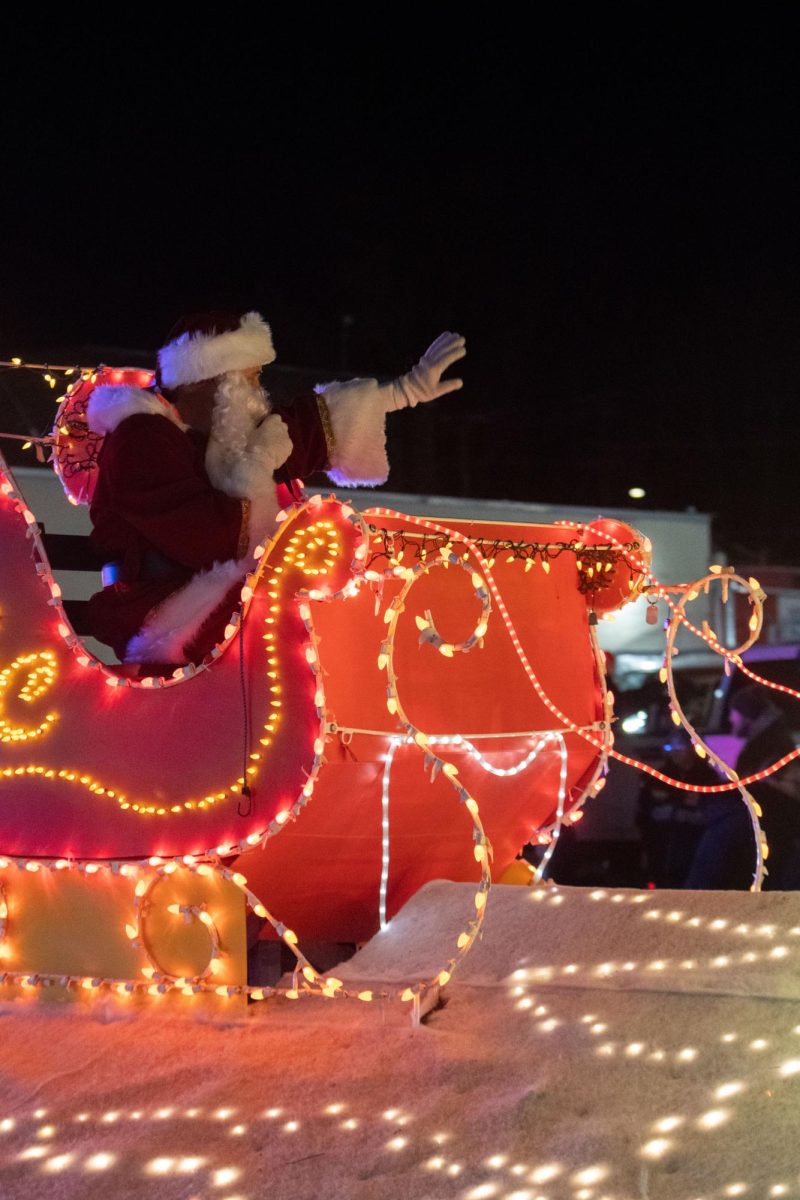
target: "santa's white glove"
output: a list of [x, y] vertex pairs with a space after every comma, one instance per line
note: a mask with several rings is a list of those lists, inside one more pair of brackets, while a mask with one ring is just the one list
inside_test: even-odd
[[461, 335], [446, 331], [437, 338], [410, 372], [386, 385], [380, 391], [386, 391], [386, 411], [407, 407], [414, 407], [420, 403], [426, 403], [459, 389], [464, 385], [460, 378], [442, 380], [443, 373], [454, 363], [466, 355], [465, 339]]
[[264, 469], [270, 472], [283, 465], [289, 457], [293, 449], [287, 425], [278, 414], [269, 414], [252, 432], [247, 443], [247, 453], [257, 459]]

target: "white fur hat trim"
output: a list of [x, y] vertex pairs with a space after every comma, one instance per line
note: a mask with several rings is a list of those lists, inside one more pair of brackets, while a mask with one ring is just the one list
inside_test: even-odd
[[162, 348], [158, 354], [160, 379], [163, 386], [169, 388], [204, 381], [232, 371], [248, 369], [274, 361], [276, 357], [270, 328], [261, 315], [251, 311], [243, 316], [238, 329], [221, 333], [186, 333]]

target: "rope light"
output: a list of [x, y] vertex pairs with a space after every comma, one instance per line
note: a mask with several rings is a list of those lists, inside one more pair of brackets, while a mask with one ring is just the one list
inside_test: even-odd
[[532, 883], [540, 883], [543, 878], [546, 869], [553, 855], [561, 833], [566, 795], [567, 754], [563, 735], [554, 735], [558, 742], [560, 754], [560, 768], [559, 787], [555, 828], [550, 841], [534, 873]]
[[[459, 800], [465, 807], [473, 826], [474, 856], [480, 870], [480, 883], [474, 898], [475, 916], [460, 933], [456, 941], [456, 954], [451, 957], [433, 982], [442, 987], [450, 978], [458, 963], [471, 947], [480, 930], [485, 914], [486, 898], [491, 885], [490, 863], [492, 850], [482, 824], [477, 801], [459, 779], [458, 769], [454, 763], [442, 759], [432, 748], [430, 737], [410, 721], [398, 689], [394, 661], [397, 626], [409, 592], [422, 574], [427, 572], [434, 566], [456, 565], [470, 574], [481, 609], [480, 619], [469, 636], [460, 643], [446, 642], [440, 637], [430, 612], [417, 619], [421, 643], [429, 644], [446, 657], [468, 652], [478, 644], [486, 630], [490, 609], [490, 600], [481, 580], [458, 556], [443, 549], [433, 563], [421, 562], [412, 568], [394, 568], [404, 579], [403, 587], [388, 606], [384, 614], [388, 638], [382, 643], [377, 667], [387, 675], [387, 710], [397, 719], [409, 742], [413, 743], [423, 755], [424, 766], [430, 770], [432, 782], [440, 773], [455, 791]], [[400, 999], [412, 1000], [426, 989], [424, 984], [406, 988]]]
[[[577, 734], [601, 751], [603, 747], [602, 740], [585, 727], [575, 723], [550, 699], [535, 674], [520, 642], [501, 595], [489, 568], [482, 562], [489, 586], [517, 655], [536, 693], [548, 709], [569, 731]], [[612, 744], [608, 756], [646, 773], [678, 789], [706, 794], [717, 794], [735, 790], [738, 784], [732, 783], [708, 786], [689, 784], [665, 774], [645, 763], [617, 751]], [[728, 651], [712, 638], [698, 629], [684, 616], [680, 616], [681, 623], [704, 640], [710, 646], [737, 666], [741, 665], [747, 675], [753, 680], [800, 699], [800, 692], [761, 678], [739, 662], [737, 653]], [[800, 747], [763, 770], [749, 775], [738, 781], [744, 785], [764, 779], [800, 755]], [[647, 591], [658, 590], [660, 596], [676, 609], [666, 587], [655, 582], [655, 578], [643, 562], [634, 560], [633, 565], [647, 574], [653, 585], [646, 587]], [[403, 519], [422, 524], [429, 524], [434, 528], [444, 531], [444, 527], [403, 513]], [[388, 516], [400, 516], [387, 509], [372, 509], [367, 512]], [[565, 522], [569, 527], [587, 531], [589, 526]], [[679, 586], [691, 590], [692, 584]], [[465, 538], [465, 544], [472, 545]]]

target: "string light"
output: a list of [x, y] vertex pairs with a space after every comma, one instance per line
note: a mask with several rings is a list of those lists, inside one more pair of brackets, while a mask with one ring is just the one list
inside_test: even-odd
[[561, 734], [553, 735], [557, 741], [559, 747], [560, 757], [559, 789], [557, 802], [556, 825], [551, 840], [534, 873], [533, 882], [538, 883], [542, 880], [544, 873], [555, 850], [559, 838], [564, 817], [566, 794], [567, 764], [567, 757], [565, 741]]
[[[548, 696], [535, 674], [520, 642], [501, 595], [492, 575], [488, 561], [482, 559], [481, 566], [516, 652], [537, 695], [563, 726], [602, 751], [604, 742], [592, 732], [570, 720]], [[737, 785], [733, 783], [702, 787], [673, 778], [610, 747], [609, 756], [655, 777], [664, 782], [681, 789], [715, 794], [734, 790]], [[675, 609], [675, 605], [665, 587], [657, 582], [644, 561], [631, 556], [625, 545], [608, 535], [609, 542], [626, 555], [632, 567], [647, 576], [647, 586], [642, 590], [655, 591]], [[452, 538], [457, 536], [444, 526], [406, 514], [399, 514], [390, 509], [374, 508], [366, 511], [365, 515], [399, 517], [414, 524], [435, 530]], [[727, 651], [710, 635], [705, 634], [695, 626], [683, 614], [678, 618], [689, 630], [705, 640], [710, 647], [739, 666], [738, 655], [745, 647], [736, 652]], [[739, 781], [745, 785], [765, 778], [800, 755], [800, 747], [765, 770], [746, 777]], [[761, 678], [745, 668], [747, 674], [755, 681], [800, 699], [800, 692]], [[597, 533], [589, 526], [574, 522], [557, 523], [586, 533]], [[464, 537], [463, 543], [480, 558], [476, 543]], [[695, 584], [676, 585], [676, 590], [691, 592]], [[756, 636], [751, 636], [746, 645], [752, 645]], [[716, 579], [720, 570], [710, 576]]]
[[49, 689], [56, 680], [55, 657], [51, 651], [46, 650], [41, 652], [21, 655], [0, 672], [0, 741], [5, 743], [24, 742], [38, 737], [49, 732], [53, 724], [57, 719], [57, 714], [53, 712], [48, 713], [37, 727], [33, 727], [14, 724], [3, 714], [5, 695], [15, 676], [25, 668], [29, 668], [23, 685], [17, 693], [17, 699], [30, 704]]
[[[463, 537], [463, 542], [479, 559], [492, 595], [521, 664], [538, 697], [563, 725], [609, 755], [682, 790], [712, 794], [738, 789], [748, 809], [756, 840], [756, 866], [752, 890], [759, 890], [764, 871], [763, 865], [768, 849], [759, 824], [757, 808], [746, 790], [748, 784], [767, 777], [800, 754], [800, 747], [768, 768], [745, 778], [714, 786], [698, 786], [675, 779], [613, 749], [610, 736], [600, 740], [571, 721], [548, 696], [533, 670], [511, 620], [501, 594], [492, 575], [490, 562], [482, 557], [474, 541]], [[637, 589], [646, 590], [666, 600], [678, 620], [729, 661], [740, 661], [739, 656], [756, 638], [760, 629], [763, 595], [755, 579], [746, 582], [735, 576], [749, 591], [756, 610], [756, 620], [750, 622], [750, 638], [738, 651], [727, 651], [717, 640], [712, 631], [702, 631], [692, 624], [671, 598], [667, 589], [656, 580], [647, 563], [628, 553], [626, 547], [612, 536], [608, 535], [609, 542], [626, 555], [626, 561], [642, 575], [640, 581], [629, 581], [632, 592]], [[434, 522], [404, 515], [402, 519], [452, 538], [452, 531]], [[581, 532], [584, 536], [598, 532], [585, 524], [563, 521], [558, 524]], [[708, 748], [691, 725], [683, 719], [693, 741], [710, 753]], [[694, 584], [677, 586], [687, 597], [699, 594], [699, 587]], [[366, 515], [398, 516], [388, 509], [370, 509]], [[722, 575], [722, 568], [711, 567], [709, 579]], [[671, 699], [677, 712], [677, 701], [672, 690]], [[792, 689], [785, 689], [799, 699], [800, 694]], [[752, 673], [748, 673], [756, 682], [761, 680]], [[729, 780], [734, 773], [728, 769]], [[705, 580], [696, 583], [703, 586]]]
[[9, 910], [5, 888], [2, 880], [0, 880], [0, 961], [7, 957], [9, 948], [7, 943]]
[[385, 928], [387, 921], [387, 911], [386, 907], [389, 871], [390, 837], [390, 815], [389, 808], [390, 800], [389, 789], [391, 769], [396, 751], [403, 741], [398, 738], [392, 738], [385, 762], [382, 780], [382, 839], [381, 852], [382, 864], [379, 891], [379, 921], [381, 929]]
[[[557, 819], [559, 826], [562, 819], [566, 794], [567, 762], [568, 758], [565, 742], [560, 733], [547, 731], [542, 733], [533, 731], [513, 736], [537, 739], [533, 747], [513, 768], [496, 768], [475, 746], [472, 741], [461, 735], [430, 735], [428, 739], [429, 745], [453, 746], [466, 751], [486, 773], [500, 777], [516, 776], [528, 769], [550, 742], [556, 742], [560, 756], [559, 788], [557, 804]], [[340, 735], [351, 736], [356, 733], [389, 738], [389, 747], [384, 763], [381, 794], [382, 800], [382, 864], [379, 891], [379, 927], [384, 928], [387, 922], [386, 904], [390, 863], [390, 777], [395, 754], [402, 745], [412, 745], [411, 739], [354, 727], [336, 726], [335, 730]], [[536, 874], [538, 882], [555, 847], [556, 833], [552, 846]], [[503, 734], [505, 740], [512, 735]], [[502, 735], [487, 735], [495, 738]]]
[[[479, 537], [469, 543], [491, 566], [500, 555], [506, 563], [521, 562], [526, 572], [539, 563], [546, 573], [550, 572], [552, 562], [566, 552], [575, 554], [579, 589], [583, 593], [600, 591], [611, 586], [616, 565], [630, 551], [638, 548], [638, 542], [633, 542], [621, 550], [609, 543], [585, 544], [574, 539], [568, 542], [529, 542], [499, 538], [490, 539]], [[371, 568], [379, 559], [386, 558], [391, 568], [399, 566], [410, 551], [418, 562], [445, 551], [449, 553], [455, 547], [466, 547], [468, 542], [458, 533], [453, 531], [439, 532], [435, 531], [413, 532], [405, 529], [393, 530], [369, 525], [371, 551], [365, 565]], [[370, 510], [396, 516], [388, 510]]]
[[[17, 495], [10, 478], [0, 473], [3, 494], [10, 499], [25, 518], [40, 558], [40, 575], [50, 592], [50, 603], [57, 609], [59, 632], [81, 667], [98, 671], [110, 686], [122, 688], [151, 688], [175, 686], [210, 666], [239, 632], [239, 625], [228, 628], [226, 638], [201, 665], [181, 669], [172, 675], [134, 679], [119, 676], [99, 660], [90, 656], [74, 633], [63, 608], [60, 588], [52, 577], [33, 516]], [[209, 807], [223, 800], [239, 797], [241, 785], [238, 779], [221, 789], [211, 788], [205, 795], [173, 800], [169, 805], [126, 796], [103, 782], [78, 771], [65, 768], [55, 770], [32, 762], [21, 768], [5, 768], [2, 776], [26, 774], [60, 779], [115, 800], [124, 811], [146, 816], [167, 816]], [[274, 617], [270, 615], [263, 635], [269, 675], [276, 677], [270, 686], [270, 701], [259, 743], [265, 749], [273, 743], [282, 719], [281, 682], [274, 669], [279, 663]], [[0, 739], [22, 741], [45, 732], [57, 717], [57, 713], [49, 713], [38, 729], [12, 727], [0, 714]], [[277, 602], [290, 590], [290, 585], [281, 566], [270, 568], [275, 571], [269, 581], [269, 597]], [[324, 697], [319, 666], [308, 663], [314, 682], [314, 699], [321, 726], [323, 721]], [[41, 661], [37, 669], [44, 685], [53, 685], [55, 656], [48, 650], [39, 655]], [[36, 656], [22, 656], [0, 674], [0, 696], [18, 668], [34, 661]], [[317, 762], [291, 811], [295, 814], [309, 799], [321, 762]], [[265, 569], [266, 549], [258, 568], [245, 585], [245, 612], [254, 588]], [[264, 766], [263, 751], [258, 750], [247, 771], [250, 781], [255, 781]], [[258, 834], [258, 841], [277, 832], [281, 825], [273, 822]], [[331, 541], [324, 544], [324, 554], [339, 553], [338, 542], [331, 551]], [[230, 854], [248, 848], [245, 838], [239, 845], [230, 847]], [[33, 690], [29, 679], [28, 690]]]
[[[481, 821], [477, 801], [460, 781], [455, 763], [443, 760], [432, 748], [432, 739], [410, 721], [398, 691], [396, 673], [394, 667], [395, 642], [399, 617], [405, 609], [408, 594], [419, 578], [433, 567], [457, 566], [469, 574], [481, 607], [480, 617], [472, 633], [462, 642], [444, 642], [439, 635], [431, 614], [427, 611], [422, 619], [417, 618], [417, 625], [421, 632], [420, 641], [440, 650], [445, 645], [451, 654], [468, 652], [481, 642], [477, 630], [487, 626], [491, 607], [489, 595], [480, 576], [476, 575], [461, 558], [445, 546], [435, 560], [425, 559], [412, 568], [395, 567], [394, 572], [403, 574], [403, 586], [386, 609], [387, 636], [381, 647], [378, 666], [387, 676], [387, 707], [405, 733], [405, 740], [416, 746], [423, 755], [424, 766], [430, 770], [432, 781], [440, 773], [456, 793], [460, 802], [464, 805], [473, 825], [475, 859], [480, 869], [480, 885], [474, 896], [475, 917], [458, 937], [456, 955], [447, 962], [443, 972], [449, 980], [457, 964], [471, 946], [480, 929], [485, 913], [486, 897], [491, 885], [490, 861], [492, 852]], [[417, 1006], [424, 987], [406, 988], [400, 1000], [411, 1000]]]
[[[486, 602], [488, 606], [488, 588], [500, 613], [505, 627], [528, 678], [536, 693], [545, 705], [568, 730], [579, 734], [601, 751], [601, 761], [597, 764], [593, 778], [580, 795], [574, 799], [573, 807], [578, 808], [592, 787], [596, 789], [599, 773], [603, 768], [606, 754], [610, 751], [611, 735], [606, 721], [600, 740], [572, 721], [550, 700], [531, 667], [509, 615], [501, 594], [492, 574], [489, 560], [484, 558], [477, 544], [471, 539], [463, 537], [462, 542], [479, 561], [486, 585], [481, 589], [486, 595]], [[447, 537], [450, 542], [459, 536], [444, 526], [415, 517], [396, 513], [388, 509], [369, 509], [365, 515], [396, 517], [420, 527], [432, 530]], [[605, 706], [606, 694], [602, 654], [593, 641]], [[391, 712], [396, 700], [391, 691], [390, 680], [390, 695], [387, 706]], [[452, 554], [449, 559], [465, 566], [464, 561]], [[414, 577], [422, 567], [416, 567], [410, 574]], [[473, 582], [482, 578], [475, 572]], [[620, 550], [624, 549], [621, 543], [616, 543]], [[575, 543], [578, 549], [583, 543]]]

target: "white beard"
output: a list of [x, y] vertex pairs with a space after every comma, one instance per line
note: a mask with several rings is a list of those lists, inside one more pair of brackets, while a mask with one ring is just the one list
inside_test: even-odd
[[269, 412], [271, 407], [266, 391], [241, 372], [228, 372], [221, 377], [216, 392], [211, 431], [204, 464], [213, 485], [229, 494], [243, 494], [233, 483], [237, 464], [245, 453], [252, 433]]
[[216, 393], [212, 418], [211, 439], [229, 454], [242, 454], [254, 429], [269, 412], [271, 407], [266, 391], [258, 384], [253, 382], [241, 372], [230, 372], [221, 377]]

